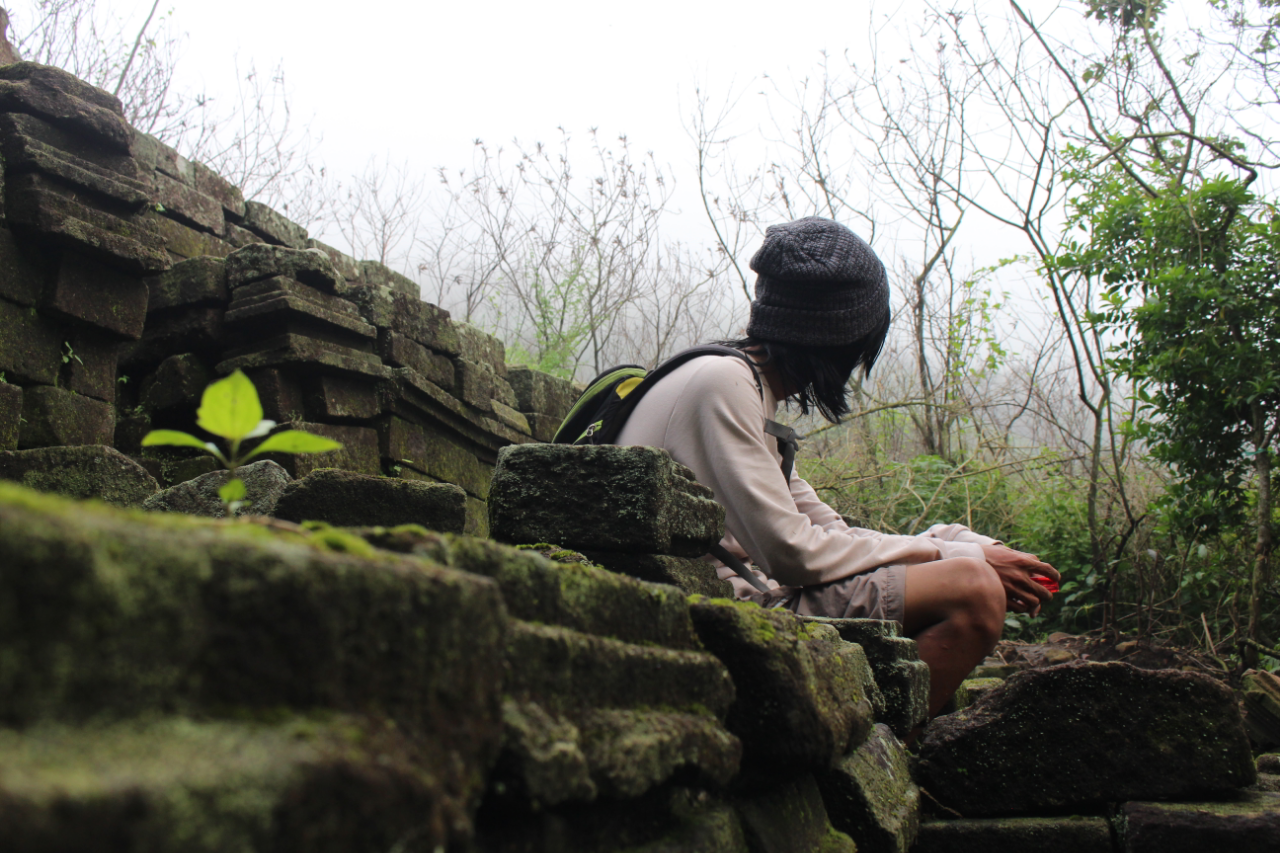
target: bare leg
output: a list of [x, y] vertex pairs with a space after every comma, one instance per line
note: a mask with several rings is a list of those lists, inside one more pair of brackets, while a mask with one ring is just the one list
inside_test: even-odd
[[1007, 594], [997, 574], [986, 562], [969, 558], [955, 558], [907, 567], [905, 598], [905, 634], [917, 641], [919, 657], [930, 667], [929, 716], [934, 717], [969, 674], [994, 648], [1000, 637], [1006, 608]]

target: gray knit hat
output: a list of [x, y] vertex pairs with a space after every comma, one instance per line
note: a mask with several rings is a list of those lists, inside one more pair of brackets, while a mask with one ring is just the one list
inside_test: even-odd
[[768, 227], [763, 245], [750, 261], [750, 268], [758, 274], [747, 332], [748, 336], [764, 341], [815, 346], [831, 346], [855, 343], [884, 326], [889, 316], [889, 294], [885, 268], [868, 244], [841, 224], [817, 216]]

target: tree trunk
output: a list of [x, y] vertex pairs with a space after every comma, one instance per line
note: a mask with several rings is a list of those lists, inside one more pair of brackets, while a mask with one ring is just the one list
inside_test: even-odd
[[[1261, 632], [1262, 600], [1270, 578], [1270, 563], [1272, 548], [1272, 532], [1271, 465], [1267, 418], [1260, 404], [1254, 403], [1253, 408], [1255, 454], [1255, 471], [1257, 483], [1257, 534], [1255, 548], [1255, 560], [1251, 582], [1247, 636], [1256, 643], [1263, 643]], [[1259, 653], [1256, 645], [1249, 645], [1244, 649], [1243, 660], [1247, 667], [1254, 668], [1259, 664]]]

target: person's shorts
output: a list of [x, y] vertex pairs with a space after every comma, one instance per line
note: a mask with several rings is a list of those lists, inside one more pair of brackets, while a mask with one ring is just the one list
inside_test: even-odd
[[798, 594], [789, 604], [789, 608], [798, 615], [838, 618], [866, 618], [904, 622], [906, 573], [906, 565], [888, 565], [872, 571], [855, 575], [825, 584], [805, 587], [795, 590]]

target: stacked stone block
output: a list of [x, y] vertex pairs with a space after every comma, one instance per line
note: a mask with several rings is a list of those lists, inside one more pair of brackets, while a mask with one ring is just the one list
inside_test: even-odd
[[141, 460], [166, 486], [213, 470], [184, 451], [140, 450], [140, 440], [151, 428], [193, 429], [198, 394], [210, 381], [239, 367], [251, 375], [271, 419], [335, 438], [345, 445], [336, 457], [278, 459], [299, 477], [320, 466], [459, 485], [466, 493], [468, 530], [484, 533], [490, 474], [501, 446], [531, 441], [534, 424], [545, 435], [573, 403], [571, 383], [526, 370], [519, 372], [526, 394], [518, 396], [508, 379], [502, 342], [422, 301], [414, 282], [375, 261], [358, 261], [308, 236], [305, 229], [253, 199], [202, 164], [127, 126], [117, 99], [55, 68], [20, 62], [0, 69], [0, 151], [4, 158], [4, 219], [0, 232], [0, 373], [8, 387], [0, 395], [0, 449], [79, 444], [113, 445]]

